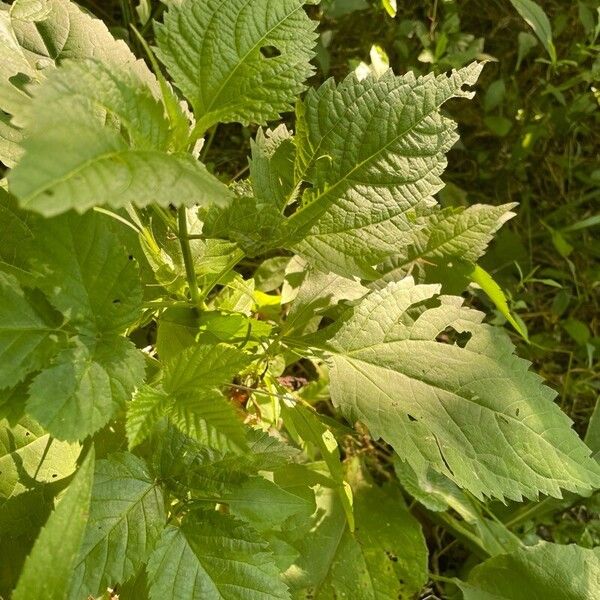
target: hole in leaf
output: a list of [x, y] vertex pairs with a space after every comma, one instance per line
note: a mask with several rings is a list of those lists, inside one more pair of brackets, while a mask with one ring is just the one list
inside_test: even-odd
[[444, 343], [451, 345], [456, 345], [461, 348], [465, 347], [472, 336], [471, 332], [466, 331], [464, 332], [460, 332], [456, 331], [453, 327], [448, 327], [437, 336], [436, 341]]
[[515, 416], [517, 416], [518, 418], [520, 411], [520, 410], [518, 407], [515, 412]]
[[128, 260], [132, 261], [134, 259], [133, 255], [129, 254], [131, 255], [128, 255]]
[[264, 46], [260, 48], [260, 52], [263, 57], [267, 59], [278, 57], [282, 54], [280, 50], [274, 46], [268, 45], [269, 46]]
[[118, 299], [114, 299], [113, 302], [113, 304], [119, 304], [121, 303], [120, 299], [116, 298]]
[[18, 89], [27, 93], [26, 86], [33, 80], [29, 76], [23, 73], [17, 73], [9, 78], [9, 82]]
[[56, 474], [52, 474], [52, 477], [53, 479], [58, 477], [58, 475]]

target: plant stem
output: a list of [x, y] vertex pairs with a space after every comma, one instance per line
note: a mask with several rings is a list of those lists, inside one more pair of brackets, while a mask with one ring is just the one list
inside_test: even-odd
[[178, 237], [182, 251], [191, 300], [195, 307], [200, 307], [200, 298], [198, 285], [194, 267], [190, 244], [188, 236], [187, 215], [185, 207], [181, 206], [178, 210]]

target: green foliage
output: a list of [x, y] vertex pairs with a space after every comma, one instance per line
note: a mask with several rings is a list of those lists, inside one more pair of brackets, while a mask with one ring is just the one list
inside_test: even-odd
[[[590, 451], [598, 449], [595, 417], [584, 444], [530, 362], [519, 357], [507, 331], [471, 305], [488, 304], [525, 339], [528, 332], [486, 261], [485, 252], [502, 225], [514, 216], [515, 201], [468, 205], [458, 184], [444, 188], [441, 177], [458, 142], [457, 124], [445, 111], [465, 110], [483, 70], [483, 45], [463, 38], [451, 11], [440, 32], [406, 21], [396, 2], [313, 3], [300, 0], [179, 0], [121, 5], [122, 22], [107, 25], [67, 0], [21, 0], [0, 6], [0, 159], [7, 169], [0, 188], [0, 548], [0, 593], [15, 598], [98, 598], [247, 600], [306, 599], [409, 600], [436, 590], [473, 599], [543, 597], [595, 598], [600, 592], [597, 558], [592, 527], [570, 547], [566, 526], [547, 544], [531, 528], [578, 501], [595, 511], [600, 470]], [[383, 25], [398, 31], [398, 54], [410, 52], [406, 40], [419, 40], [421, 60], [437, 72], [396, 74], [382, 45], [371, 52], [372, 64], [321, 82], [313, 58], [325, 69], [326, 45], [314, 19], [352, 19], [352, 11], [374, 10]], [[486, 88], [481, 122], [495, 138], [510, 140], [516, 125], [502, 113], [513, 83], [503, 75]], [[549, 19], [537, 4], [513, 2], [551, 56], [550, 70], [561, 66]], [[599, 223], [588, 215], [569, 227], [546, 226], [555, 248], [566, 261], [574, 251], [574, 237]], [[562, 327], [577, 344], [591, 344], [592, 332], [574, 315]], [[249, 154], [248, 166], [229, 164], [228, 142]], [[460, 562], [440, 564], [440, 557], [451, 547], [460, 547]], [[534, 47], [527, 33], [518, 50], [519, 66]], [[592, 47], [594, 19], [582, 9]], [[132, 51], [145, 52], [154, 73]], [[129, 36], [122, 26], [136, 25], [137, 36]], [[441, 539], [449, 546], [428, 555]], [[554, 579], [539, 574], [550, 565]]]

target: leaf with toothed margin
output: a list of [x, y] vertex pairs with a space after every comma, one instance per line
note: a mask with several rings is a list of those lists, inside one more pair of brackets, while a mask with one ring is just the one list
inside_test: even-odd
[[150, 88], [134, 74], [94, 60], [66, 63], [35, 90], [33, 101], [25, 107], [20, 117], [27, 134], [22, 146], [25, 153], [8, 176], [11, 192], [17, 196], [22, 207], [51, 216], [73, 209], [81, 213], [94, 206], [106, 205], [119, 209], [131, 203], [142, 207], [153, 203], [161, 205], [187, 205], [225, 202], [229, 196], [226, 186], [220, 182], [198, 161], [179, 147], [178, 134], [172, 130], [163, 105]]
[[278, 117], [280, 113], [291, 110], [297, 97], [305, 88], [304, 81], [315, 71], [310, 64], [316, 42], [315, 23], [308, 18], [303, 7], [307, 0], [217, 0], [185, 0], [170, 4], [163, 23], [156, 26], [158, 56], [166, 66], [175, 83], [191, 103], [197, 120], [196, 129], [201, 134], [218, 122], [239, 122], [246, 125], [252, 123], [261, 124]]
[[281, 579], [268, 545], [254, 530], [231, 517], [214, 511], [195, 511], [185, 517], [179, 527], [167, 526], [147, 566], [149, 578], [151, 600], [157, 600], [174, 595], [191, 600], [290, 600], [290, 595]]
[[311, 90], [297, 107], [296, 164], [296, 180], [308, 186], [303, 194], [299, 208], [286, 223], [293, 250], [321, 268], [335, 271], [342, 275], [376, 279], [372, 266], [398, 252], [399, 247], [410, 242], [414, 228], [420, 226], [420, 219], [434, 203], [433, 195], [443, 187], [440, 177], [446, 166], [445, 155], [458, 139], [455, 123], [440, 114], [440, 107], [452, 97], [472, 97], [462, 88], [476, 82], [483, 65], [473, 63], [448, 75], [415, 77], [412, 72], [396, 77], [390, 69], [380, 77], [370, 76], [361, 80], [352, 74], [337, 86], [331, 79], [316, 90]]
[[529, 371], [529, 363], [513, 354], [514, 346], [502, 330], [481, 323], [482, 313], [462, 306], [463, 298], [440, 295], [438, 285], [416, 285], [409, 277], [371, 294], [349, 312], [347, 319], [322, 348], [327, 352], [332, 400], [348, 420], [365, 422], [375, 438], [383, 438], [420, 474], [430, 465], [479, 498], [486, 496], [504, 499], [537, 498], [540, 493], [560, 497], [561, 489], [584, 493], [600, 484], [600, 467], [590, 457], [590, 451], [571, 428], [571, 421], [552, 401], [555, 393], [543, 385], [540, 377]]
[[107, 460], [99, 460], [96, 465], [88, 521], [78, 560], [75, 564], [68, 599], [75, 600], [99, 595], [108, 588], [124, 582], [131, 578], [144, 563], [152, 552], [166, 522], [163, 494], [143, 460], [129, 453], [111, 454]]

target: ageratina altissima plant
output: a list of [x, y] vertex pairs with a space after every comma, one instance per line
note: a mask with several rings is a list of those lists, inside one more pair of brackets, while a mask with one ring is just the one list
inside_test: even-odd
[[[539, 377], [516, 355], [506, 331], [489, 325], [454, 292], [471, 279], [488, 288], [510, 321], [500, 293], [476, 264], [494, 233], [511, 215], [512, 205], [441, 209], [436, 202], [448, 151], [457, 142], [456, 125], [440, 111], [449, 98], [469, 97], [483, 65], [476, 63], [445, 75], [353, 74], [306, 91], [317, 35], [301, 0], [172, 0], [147, 41], [145, 63], [99, 21], [67, 0], [20, 0], [0, 7], [0, 159], [8, 168], [0, 194], [0, 591], [15, 600], [84, 599], [116, 591], [121, 599], [266, 600], [298, 598], [372, 600], [416, 597], [429, 580], [423, 522], [441, 523], [472, 551], [471, 564], [485, 560], [458, 584], [468, 599], [516, 598], [531, 585], [545, 598], [597, 598], [599, 564], [592, 550], [548, 544], [525, 547], [493, 513], [491, 499], [514, 502], [569, 492], [584, 494], [600, 485], [600, 470]], [[219, 123], [260, 125], [251, 143], [247, 179], [230, 182], [200, 161], [203, 140]], [[293, 110], [293, 130], [276, 120]], [[419, 510], [407, 510], [409, 495]]]

